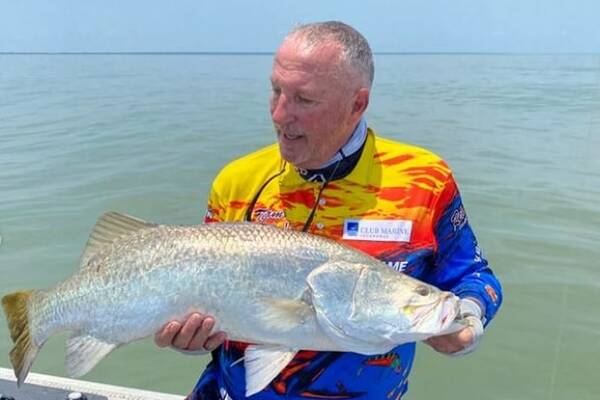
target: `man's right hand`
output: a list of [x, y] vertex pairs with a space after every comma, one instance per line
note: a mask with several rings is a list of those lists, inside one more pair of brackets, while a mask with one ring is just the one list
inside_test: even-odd
[[179, 350], [186, 351], [212, 351], [222, 344], [226, 338], [225, 332], [218, 332], [211, 335], [211, 332], [216, 322], [213, 317], [197, 313], [191, 313], [183, 323], [176, 321], [171, 321], [167, 323], [156, 333], [154, 339], [157, 346], [162, 347], [171, 346]]

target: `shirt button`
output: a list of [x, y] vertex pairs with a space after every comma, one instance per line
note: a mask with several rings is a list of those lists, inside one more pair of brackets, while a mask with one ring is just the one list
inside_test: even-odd
[[324, 206], [326, 204], [326, 200], [324, 199], [320, 199], [319, 201], [319, 205]]
[[324, 224], [322, 223], [317, 223], [316, 226], [317, 229], [322, 230], [324, 228]]

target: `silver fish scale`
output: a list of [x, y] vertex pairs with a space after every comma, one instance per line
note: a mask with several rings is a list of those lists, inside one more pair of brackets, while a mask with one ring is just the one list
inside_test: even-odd
[[232, 339], [271, 343], [282, 343], [282, 339], [314, 349], [335, 347], [320, 330], [314, 319], [293, 327], [274, 326], [265, 322], [264, 311], [272, 301], [301, 299], [307, 287], [305, 278], [313, 269], [330, 260], [368, 263], [376, 267], [386, 268], [384, 264], [368, 256], [327, 239], [293, 231], [281, 230], [276, 227], [245, 223], [222, 223], [194, 226], [175, 226], [161, 225], [143, 229], [133, 234], [117, 239], [99, 252], [77, 273], [51, 290], [38, 313], [36, 340], [41, 343], [57, 329], [78, 330], [112, 343], [124, 343], [150, 335], [166, 322], [173, 319], [182, 319], [193, 310], [217, 316], [218, 325], [215, 329], [226, 330]]

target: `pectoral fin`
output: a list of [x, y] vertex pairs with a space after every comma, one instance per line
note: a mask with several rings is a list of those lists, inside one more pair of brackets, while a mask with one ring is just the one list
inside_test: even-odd
[[268, 329], [279, 331], [286, 331], [298, 326], [306, 323], [315, 316], [313, 307], [303, 299], [290, 299], [264, 298], [262, 301], [262, 313], [261, 318]]
[[91, 336], [74, 334], [67, 342], [66, 370], [70, 377], [79, 377], [86, 374], [108, 354], [117, 347], [117, 345], [104, 342]]
[[287, 365], [294, 357], [297, 351], [281, 346], [259, 345], [250, 345], [245, 352], [244, 360], [246, 375], [246, 398], [264, 389]]

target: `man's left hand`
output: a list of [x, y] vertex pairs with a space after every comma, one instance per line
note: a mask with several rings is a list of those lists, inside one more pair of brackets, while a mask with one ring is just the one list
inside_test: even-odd
[[458, 356], [467, 354], [473, 351], [478, 345], [484, 333], [484, 328], [481, 319], [482, 311], [477, 301], [470, 298], [461, 299], [458, 323], [465, 326], [461, 329], [452, 333], [429, 338], [425, 342], [438, 352], [454, 356]]
[[427, 339], [425, 343], [432, 347], [432, 348], [438, 352], [446, 354], [451, 354], [459, 352], [470, 346], [473, 342], [474, 336], [474, 330], [469, 326], [465, 326], [462, 330], [452, 333]]

